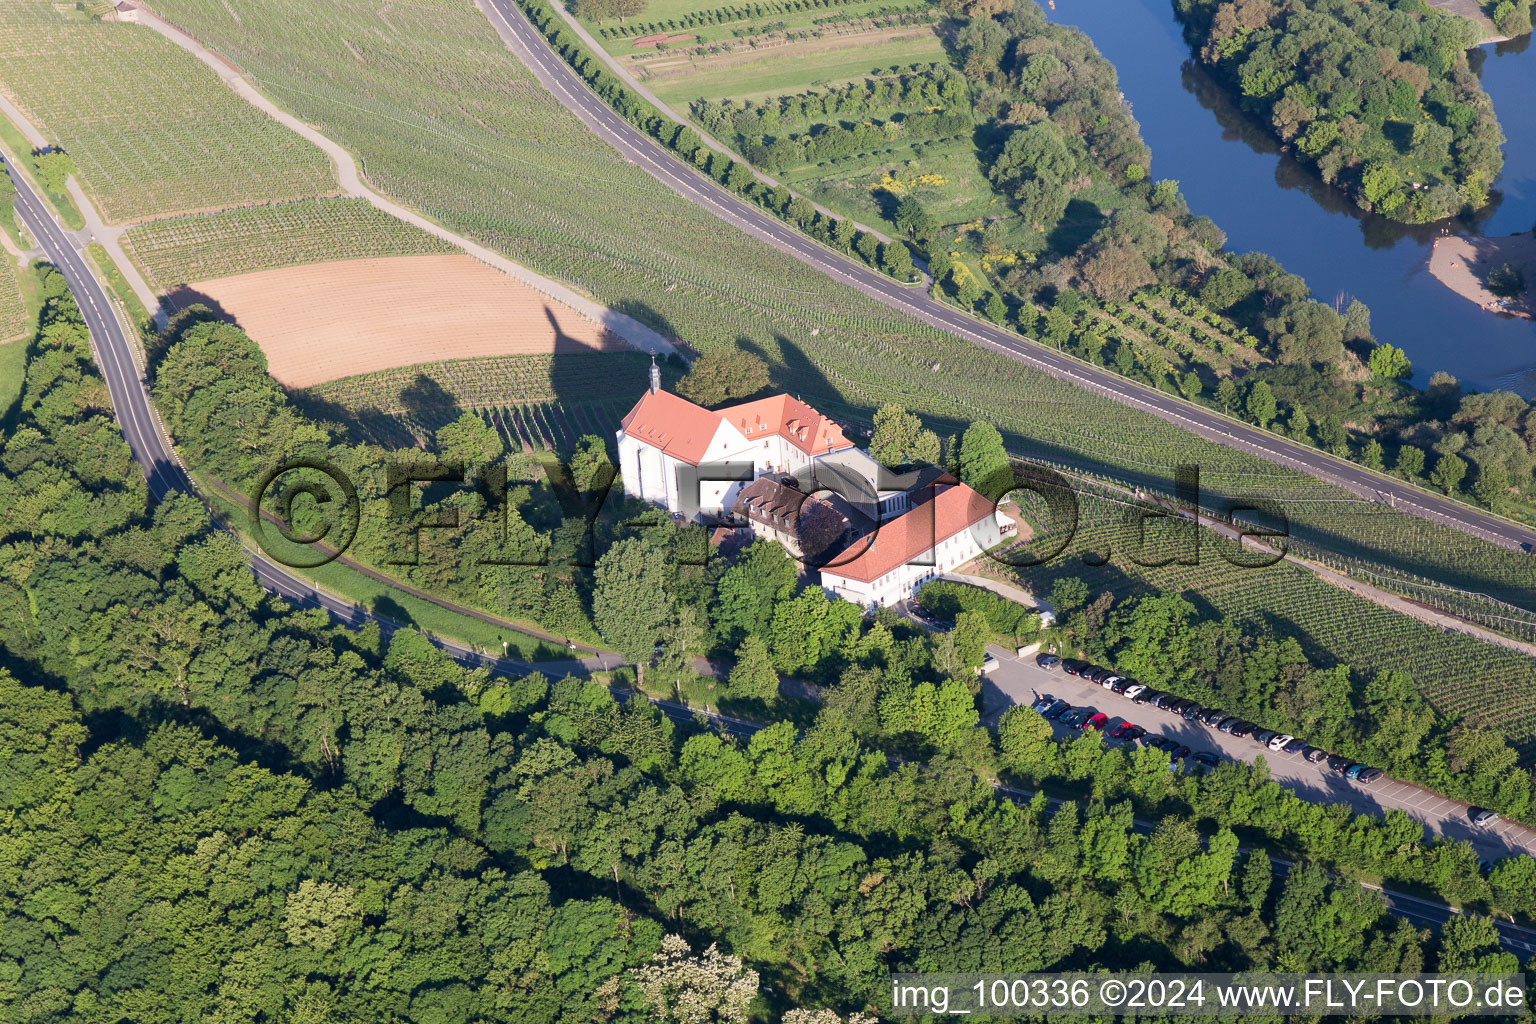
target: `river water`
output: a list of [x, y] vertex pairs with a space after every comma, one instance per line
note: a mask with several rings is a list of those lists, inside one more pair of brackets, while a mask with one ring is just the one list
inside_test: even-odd
[[[1415, 382], [1422, 385], [1441, 368], [1481, 390], [1505, 388], [1536, 398], [1536, 324], [1486, 313], [1438, 283], [1427, 270], [1431, 245], [1444, 226], [1405, 226], [1369, 215], [1282, 152], [1273, 137], [1234, 108], [1223, 89], [1204, 71], [1195, 67], [1169, 0], [1057, 0], [1051, 19], [1082, 28], [1117, 69], [1121, 88], [1153, 153], [1153, 176], [1178, 180], [1193, 212], [1211, 217], [1227, 234], [1231, 251], [1265, 251], [1306, 279], [1319, 301], [1356, 298], [1370, 306], [1375, 337], [1402, 347], [1414, 362]], [[1506, 136], [1504, 172], [1494, 188], [1501, 196], [1472, 223], [1452, 223], [1456, 230], [1496, 236], [1531, 230], [1536, 221], [1536, 55], [1529, 38], [1483, 46], [1473, 55]]]

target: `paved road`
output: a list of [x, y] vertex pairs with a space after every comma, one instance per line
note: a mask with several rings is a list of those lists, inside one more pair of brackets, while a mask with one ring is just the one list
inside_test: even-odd
[[[16, 210], [50, 261], [65, 275], [86, 322], [97, 363], [106, 381], [125, 440], [157, 500], [176, 492], [195, 493], [188, 477], [172, 455], [151, 408], [144, 379], [133, 359], [133, 346], [99, 281], [26, 179], [8, 165], [6, 169], [17, 189]], [[395, 623], [326, 594], [252, 551], [250, 564], [261, 585], [300, 608], [322, 608], [344, 623], [357, 626], [375, 621], [386, 634], [394, 632]], [[562, 662], [529, 663], [489, 657], [452, 642], [434, 639], [441, 649], [466, 665], [488, 667], [495, 674], [525, 673], [534, 669], [550, 672], [575, 671], [612, 667], [607, 656]], [[1424, 924], [1442, 925], [1456, 911], [1435, 901], [1384, 890], [1388, 905], [1396, 912]], [[688, 722], [702, 716], [726, 733], [745, 738], [763, 728], [761, 724], [705, 713], [668, 701], [651, 701], [673, 721]], [[1536, 949], [1536, 931], [1504, 922], [1495, 922], [1506, 946], [1526, 954]], [[999, 790], [1009, 798], [1028, 799], [1029, 792], [1000, 786]], [[1052, 683], [1069, 677], [1053, 676]]]
[[477, 0], [505, 42], [559, 101], [625, 157], [684, 198], [828, 275], [893, 308], [966, 340], [1118, 402], [1162, 418], [1210, 440], [1254, 454], [1266, 460], [1334, 483], [1360, 495], [1513, 548], [1536, 541], [1536, 531], [1409, 486], [1404, 483], [1138, 384], [965, 315], [813, 241], [684, 164], [663, 147], [615, 113], [554, 53], [512, 0]]
[[[80, 241], [62, 229], [28, 181], [7, 164], [6, 168], [17, 189], [16, 210], [46, 256], [65, 275], [89, 330], [96, 361], [108, 386], [118, 421], [135, 460], [145, 475], [151, 495], [158, 501], [175, 492], [196, 494], [185, 471], [174, 458], [151, 409], [144, 378], [134, 358], [135, 348], [104, 290], [75, 245]], [[356, 626], [373, 619], [388, 633], [397, 628], [395, 623], [321, 591], [256, 552], [251, 552], [252, 570], [263, 587], [301, 608], [323, 608], [341, 620]], [[525, 672], [536, 667], [544, 672], [581, 671], [611, 667], [623, 663], [613, 655], [565, 661], [531, 663], [508, 659], [491, 659], [469, 648], [438, 639], [439, 646], [454, 657], [467, 662], [490, 665], [506, 672]]]
[[[996, 646], [990, 651], [1001, 663], [984, 680], [983, 697], [986, 721], [993, 721], [1012, 705], [1032, 703], [1036, 697], [1047, 693], [1078, 706], [1091, 706], [1112, 717], [1104, 739], [1110, 743], [1108, 729], [1127, 720], [1144, 728], [1152, 735], [1162, 735], [1190, 747], [1192, 751], [1209, 750], [1229, 759], [1251, 762], [1262, 753], [1276, 781], [1303, 798], [1320, 803], [1344, 803], [1357, 812], [1379, 816], [1389, 810], [1401, 810], [1424, 825], [1431, 834], [1455, 840], [1469, 840], [1481, 854], [1491, 860], [1515, 854], [1536, 854], [1536, 829], [1504, 819], [1491, 828], [1477, 828], [1469, 823], [1468, 805], [1386, 776], [1368, 787], [1343, 779], [1323, 766], [1311, 764], [1299, 755], [1268, 752], [1247, 738], [1235, 738], [1146, 705], [1133, 705], [1129, 699], [1057, 669], [1049, 671], [1037, 667], [1033, 656], [1018, 657]], [[1056, 722], [1055, 731], [1060, 737], [1076, 732]]]

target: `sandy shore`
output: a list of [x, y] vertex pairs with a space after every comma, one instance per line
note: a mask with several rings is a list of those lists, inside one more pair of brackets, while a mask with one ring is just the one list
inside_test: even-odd
[[1467, 18], [1477, 24], [1484, 31], [1479, 45], [1506, 41], [1510, 38], [1500, 33], [1477, 0], [1429, 0], [1431, 5], [1449, 13]]
[[[1438, 280], [1457, 294], [1477, 304], [1485, 310], [1529, 318], [1536, 317], [1532, 285], [1536, 285], [1536, 234], [1528, 233], [1494, 238], [1455, 236], [1442, 236], [1436, 240], [1429, 263], [1430, 272]], [[1506, 262], [1522, 269], [1528, 285], [1526, 293], [1500, 305], [1503, 300], [1489, 292], [1485, 285], [1486, 274], [1492, 269]]]

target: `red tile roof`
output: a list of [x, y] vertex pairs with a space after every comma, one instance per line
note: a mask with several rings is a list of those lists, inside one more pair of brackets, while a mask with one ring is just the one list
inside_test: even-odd
[[647, 391], [620, 424], [625, 433], [654, 446], [671, 456], [695, 465], [703, 459], [720, 422], [727, 422], [749, 439], [757, 439], [772, 433], [783, 437], [808, 454], [814, 455], [854, 447], [836, 424], [805, 403], [783, 394], [712, 412], [667, 391]]
[[890, 522], [882, 523], [874, 533], [853, 545], [835, 561], [842, 563], [827, 566], [823, 572], [867, 583], [875, 581], [893, 570], [926, 554], [934, 546], [966, 530], [995, 512], [995, 504], [966, 484], [939, 487], [936, 496]]
[[647, 391], [620, 423], [625, 433], [659, 449], [668, 455], [692, 465], [698, 465], [703, 459], [720, 423], [720, 416], [665, 390]]
[[802, 451], [814, 455], [853, 447], [836, 424], [808, 405], [786, 394], [781, 394], [720, 410], [719, 415], [749, 438], [761, 437], [765, 431], [783, 436]]

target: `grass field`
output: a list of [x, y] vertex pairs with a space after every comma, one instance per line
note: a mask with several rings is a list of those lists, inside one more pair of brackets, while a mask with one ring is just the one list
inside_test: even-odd
[[124, 246], [152, 286], [162, 291], [190, 282], [323, 261], [457, 251], [446, 242], [384, 213], [361, 199], [312, 199], [236, 208], [219, 212], [154, 221], [131, 228], [124, 236]]
[[86, 251], [97, 268], [101, 276], [128, 314], [132, 323], [141, 324], [148, 322], [151, 314], [144, 306], [120, 270], [114, 263], [108, 253], [101, 245], [93, 243], [87, 247]]
[[[539, 271], [564, 279], [704, 351], [738, 347], [763, 353], [772, 366], [773, 382], [843, 419], [866, 422], [882, 401], [905, 403], [942, 435], [957, 433], [976, 417], [994, 420], [1016, 454], [1166, 490], [1176, 464], [1200, 465], [1203, 497], [1210, 504], [1261, 493], [1284, 500], [1295, 533], [1372, 560], [1528, 605], [1536, 603], [1536, 561], [1403, 513], [1354, 498], [1334, 486], [1223, 447], [902, 317], [713, 219], [622, 160], [538, 88], [467, 0], [433, 9], [342, 0], [319, 8], [292, 0], [160, 0], [166, 14], [230, 56], [278, 100], [359, 154], [376, 185]], [[1499, 692], [1497, 684], [1472, 682], [1487, 698]], [[1325, 594], [1318, 598], [1343, 613], [1349, 606]], [[290, 26], [303, 22], [315, 30], [296, 36]], [[351, 40], [361, 57], [350, 54], [341, 39]]]
[[767, 3], [715, 2], [708, 0], [663, 0], [648, 4], [641, 14], [624, 22], [609, 19], [601, 23], [587, 18], [583, 22], [611, 53], [644, 55], [648, 49], [634, 47], [635, 40], [650, 35], [692, 35], [702, 42], [732, 42], [769, 24], [791, 31], [844, 20], [861, 19], [900, 11], [921, 9], [926, 6], [925, 0], [852, 0], [848, 2], [815, 4], [804, 0], [787, 3], [782, 0], [771, 0]]
[[913, 183], [942, 179], [942, 183], [914, 184], [910, 189], [940, 224], [955, 225], [1011, 213], [988, 187], [970, 139], [923, 141], [850, 157], [839, 161], [796, 169], [779, 175], [781, 181], [815, 201], [865, 223], [882, 227], [894, 234], [900, 231], [890, 219], [897, 200], [878, 186], [884, 178]]
[[[694, 98], [719, 98], [796, 91], [818, 82], [843, 81], [894, 65], [933, 60], [944, 55], [941, 41], [930, 29], [910, 28], [901, 30], [893, 39], [872, 43], [857, 37], [847, 37], [845, 47], [813, 52], [794, 42], [774, 51], [752, 52], [738, 59], [710, 58], [673, 77], [653, 77], [645, 84], [664, 102], [681, 105]], [[809, 42], [826, 43], [825, 39]]]
[[[422, 631], [496, 653], [507, 643], [510, 656], [530, 660], [562, 659], [571, 656], [566, 649], [533, 636], [495, 625], [423, 600], [380, 582], [338, 561], [316, 568], [286, 570], [294, 576], [309, 580], [325, 590], [402, 625], [411, 625]], [[242, 529], [248, 521], [248, 513], [223, 497], [211, 487], [205, 485], [199, 489], [224, 520]]]
[[140, 26], [100, 22], [48, 0], [9, 0], [0, 6], [0, 86], [49, 140], [70, 154], [85, 188], [97, 199], [109, 221], [127, 221], [173, 213], [334, 192], [336, 186], [327, 160], [317, 149], [255, 110], [222, 85], [212, 71], [169, 42]]

